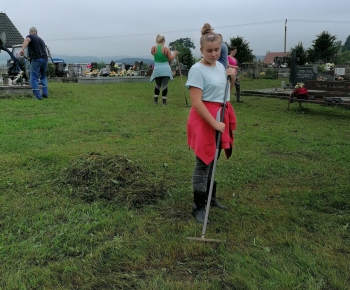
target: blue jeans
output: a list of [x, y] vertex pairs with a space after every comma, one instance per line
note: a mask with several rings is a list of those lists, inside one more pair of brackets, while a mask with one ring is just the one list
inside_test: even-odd
[[42, 86], [42, 94], [48, 96], [48, 90], [46, 74], [47, 72], [47, 61], [44, 59], [40, 58], [38, 59], [32, 59], [30, 69], [31, 67], [30, 80], [30, 81], [34, 96], [38, 99], [42, 99], [42, 96], [40, 92], [39, 85], [39, 78]]

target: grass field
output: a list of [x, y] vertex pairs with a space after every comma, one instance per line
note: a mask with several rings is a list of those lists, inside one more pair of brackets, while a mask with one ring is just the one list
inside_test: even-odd
[[[200, 237], [202, 227], [191, 215], [192, 192], [191, 179], [194, 163], [194, 153], [186, 146], [186, 124], [189, 108], [185, 106], [184, 93], [180, 77], [170, 83], [168, 106], [153, 105], [153, 85], [147, 83], [94, 85], [59, 83], [49, 83], [50, 98], [40, 101], [25, 96], [0, 99], [1, 124], [0, 129], [0, 289], [267, 289], [349, 289], [350, 281], [350, 147], [349, 110], [306, 104], [301, 111], [296, 104], [287, 112], [287, 100], [244, 96], [244, 103], [236, 103], [231, 95], [237, 118], [237, 126], [233, 156], [228, 160], [222, 155], [217, 165], [218, 200], [230, 210], [211, 209], [206, 237], [222, 240], [221, 244], [210, 244], [186, 240], [188, 236]], [[96, 190], [93, 196], [78, 195], [74, 188], [59, 182], [73, 161], [88, 159], [88, 156], [122, 156], [151, 174], [151, 180], [165, 187], [163, 197], [140, 206], [132, 206], [128, 201], [108, 198]], [[280, 87], [281, 80], [241, 80], [242, 89]], [[99, 183], [104, 172], [102, 167], [90, 181]]]

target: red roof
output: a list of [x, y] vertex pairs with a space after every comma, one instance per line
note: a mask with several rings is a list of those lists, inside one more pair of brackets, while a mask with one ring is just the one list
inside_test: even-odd
[[[283, 52], [268, 52], [264, 58], [263, 61], [263, 63], [268, 64], [272, 63], [273, 61], [274, 63], [274, 58], [277, 57], [284, 57], [285, 55], [285, 53]], [[290, 56], [291, 52], [286, 52], [286, 56]]]

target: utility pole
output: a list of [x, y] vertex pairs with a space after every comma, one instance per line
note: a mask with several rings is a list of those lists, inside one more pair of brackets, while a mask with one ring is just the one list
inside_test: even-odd
[[286, 57], [286, 41], [287, 27], [287, 18], [285, 21], [285, 30], [284, 45], [284, 57]]

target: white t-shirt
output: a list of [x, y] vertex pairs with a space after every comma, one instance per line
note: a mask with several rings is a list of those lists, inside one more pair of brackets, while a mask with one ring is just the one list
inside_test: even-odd
[[[227, 80], [225, 67], [219, 62], [217, 60], [215, 66], [207, 66], [199, 62], [198, 62], [192, 66], [189, 72], [188, 79], [185, 86], [188, 88], [192, 86], [201, 89], [203, 93], [202, 96], [202, 101], [218, 102], [223, 103], [225, 95], [225, 91]], [[227, 95], [227, 101], [231, 100], [229, 92]]]

